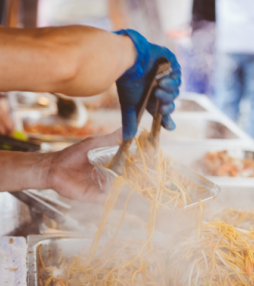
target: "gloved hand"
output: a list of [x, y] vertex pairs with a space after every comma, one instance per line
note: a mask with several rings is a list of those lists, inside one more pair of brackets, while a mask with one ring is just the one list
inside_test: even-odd
[[175, 106], [173, 101], [179, 93], [179, 87], [181, 83], [181, 69], [174, 54], [164, 47], [149, 43], [145, 38], [136, 31], [128, 29], [129, 30], [124, 30], [116, 31], [115, 34], [129, 36], [135, 45], [137, 52], [137, 56], [135, 64], [120, 77], [116, 82], [122, 114], [123, 136], [124, 140], [132, 139], [135, 135], [137, 131], [137, 109], [147, 85], [151, 83], [151, 72], [155, 63], [159, 58], [163, 57], [167, 59], [171, 65], [172, 71], [169, 76], [164, 77], [159, 80], [158, 86], [155, 90], [148, 103], [147, 110], [153, 115], [156, 101], [156, 97], [161, 101], [160, 112], [163, 115], [162, 120], [162, 126], [168, 130], [172, 130], [176, 127], [170, 116], [170, 115], [174, 110]]

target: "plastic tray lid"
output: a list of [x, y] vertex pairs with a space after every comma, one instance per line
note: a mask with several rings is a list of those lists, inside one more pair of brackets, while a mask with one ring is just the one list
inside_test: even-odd
[[[156, 229], [162, 232], [171, 234], [194, 226], [198, 224], [198, 220], [200, 213], [200, 208], [198, 200], [202, 199], [203, 212], [206, 209], [210, 201], [214, 200], [219, 195], [220, 191], [219, 186], [210, 181], [172, 158], [172, 162], [171, 169], [176, 171], [182, 183], [186, 188], [188, 194], [192, 200], [194, 202], [180, 209], [171, 209], [159, 208], [156, 219]], [[114, 180], [118, 175], [111, 170], [104, 167], [109, 163], [111, 159], [120, 147], [116, 146], [114, 147], [104, 147], [88, 151], [88, 158], [90, 163], [95, 167], [96, 177], [102, 191], [108, 193], [109, 193]], [[138, 193], [134, 192], [129, 199], [126, 210], [135, 214], [147, 222], [149, 217], [149, 200], [148, 200]], [[124, 208], [126, 200], [130, 193], [131, 189], [127, 186], [123, 187], [116, 203], [116, 208]], [[136, 151], [136, 146], [132, 145], [129, 150], [134, 153]]]

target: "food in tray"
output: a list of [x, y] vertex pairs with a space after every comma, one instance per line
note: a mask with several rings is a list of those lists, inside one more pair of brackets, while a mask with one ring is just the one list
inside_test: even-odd
[[224, 150], [226, 151], [213, 152], [209, 152], [205, 155], [201, 161], [202, 169], [204, 170], [205, 174], [213, 176], [219, 176], [242, 177], [254, 177], [254, 160], [252, 159], [243, 159], [235, 158], [229, 155], [228, 151]]
[[54, 266], [52, 262], [53, 258], [51, 250], [45, 254], [42, 260], [43, 253], [41, 244], [38, 249], [39, 258], [39, 271], [40, 279], [39, 285], [61, 286], [66, 285], [68, 280], [68, 286], [90, 285], [88, 286], [101, 285], [149, 285], [145, 282], [157, 286], [166, 285], [166, 260], [167, 252], [161, 250], [154, 245], [150, 245], [148, 252], [141, 247], [146, 243], [141, 239], [120, 239], [110, 246], [110, 242], [98, 248], [99, 254], [89, 260], [89, 249], [84, 249], [77, 255], [67, 259], [62, 252], [57, 258], [54, 258], [56, 262]]
[[46, 125], [38, 124], [31, 125], [27, 124], [24, 124], [24, 130], [29, 134], [37, 134], [50, 135], [54, 135], [66, 137], [71, 137], [82, 138], [89, 135], [105, 134], [107, 133], [106, 128], [102, 127], [95, 127], [93, 123], [87, 122], [84, 126], [80, 128], [69, 125], [57, 124]]
[[[170, 169], [171, 161], [160, 150], [157, 154], [149, 139], [149, 133], [143, 132], [138, 139], [135, 139], [138, 149], [135, 154], [130, 153], [126, 154], [127, 160], [122, 176], [118, 176], [114, 181], [110, 192], [105, 203], [103, 215], [97, 232], [89, 249], [84, 252], [74, 256], [69, 259], [64, 259], [59, 256], [60, 263], [51, 265], [50, 258], [44, 261], [43, 260], [40, 253], [42, 246], [38, 248], [41, 266], [39, 268], [42, 286], [71, 285], [107, 285], [167, 285], [167, 271], [166, 267], [167, 257], [167, 250], [161, 250], [151, 242], [155, 229], [157, 210], [161, 207], [170, 209], [181, 208], [191, 203], [191, 199], [187, 196], [187, 189], [185, 188], [182, 176]], [[150, 201], [150, 213], [146, 229], [146, 239], [128, 240], [118, 241], [116, 237], [122, 225], [129, 199], [133, 192], [137, 192], [141, 194]], [[100, 239], [106, 223], [121, 191], [125, 185], [129, 185], [133, 189], [129, 196], [126, 200], [122, 216], [116, 231], [113, 237], [107, 245], [101, 246]]]
[[145, 130], [140, 134], [139, 139], [135, 138], [137, 149], [136, 155], [129, 151], [125, 156], [126, 158], [126, 163], [123, 168], [123, 172], [114, 183], [114, 187], [118, 189], [118, 185], [124, 184], [129, 186], [134, 191], [140, 194], [151, 202], [157, 201], [156, 203], [158, 207], [163, 207], [169, 209], [181, 208], [192, 203], [192, 201], [188, 194], [188, 189], [192, 187], [190, 182], [186, 182], [186, 177], [171, 168], [173, 163], [172, 158], [165, 156], [161, 150], [159, 150], [158, 155], [154, 157], [154, 148], [151, 141], [149, 139], [149, 133]]
[[171, 286], [185, 286], [200, 285], [204, 286], [213, 285], [239, 286], [246, 285], [253, 285], [254, 277], [253, 267], [254, 259], [254, 233], [239, 230], [223, 222], [212, 222], [207, 224], [204, 223], [200, 225], [199, 234], [191, 237], [182, 236], [178, 241], [177, 245], [173, 249], [168, 267], [170, 275]]
[[222, 221], [235, 227], [254, 231], [254, 211], [250, 210], [238, 210], [229, 208], [225, 208], [224, 210], [215, 214], [208, 215], [207, 219], [210, 221]]
[[[79, 253], [73, 253], [72, 258], [60, 253], [53, 257], [52, 252], [41, 244], [38, 248], [39, 264], [38, 269], [40, 286], [44, 286], [111, 285], [146, 285], [163, 286], [170, 285], [169, 277], [175, 282], [174, 272], [177, 277], [181, 270], [186, 277], [187, 269], [183, 267], [179, 269], [170, 264], [171, 255], [167, 236], [166, 243], [154, 244], [153, 237], [155, 230], [157, 214], [160, 208], [173, 209], [180, 209], [193, 202], [188, 195], [187, 186], [191, 187], [190, 181], [186, 181], [186, 177], [172, 169], [172, 159], [164, 155], [160, 149], [158, 153], [150, 141], [148, 132], [144, 131], [136, 141], [137, 148], [136, 153], [125, 152], [126, 160], [122, 175], [115, 178], [111, 189], [104, 206], [104, 212], [96, 234], [90, 246]], [[146, 239], [136, 238], [126, 239], [118, 238], [130, 197], [134, 192], [138, 192], [149, 201], [149, 218], [146, 225]], [[119, 224], [112, 238], [106, 243], [102, 241], [105, 225], [114, 207], [122, 189], [127, 184], [132, 190], [126, 200], [122, 215], [119, 219]], [[201, 223], [202, 215], [202, 203], [199, 199], [200, 207], [199, 226], [198, 237], [210, 244], [209, 240], [202, 237], [206, 234]], [[195, 252], [192, 260], [196, 259]], [[172, 272], [173, 266], [177, 270]], [[209, 259], [206, 263], [212, 263]], [[200, 272], [200, 280], [203, 273]], [[181, 255], [181, 247], [179, 251]]]

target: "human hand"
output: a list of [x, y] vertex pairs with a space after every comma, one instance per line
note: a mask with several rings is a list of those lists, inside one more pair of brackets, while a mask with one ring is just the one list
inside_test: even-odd
[[12, 119], [8, 113], [3, 109], [2, 109], [0, 105], [0, 135], [8, 135], [10, 136], [14, 130], [14, 123]]
[[152, 81], [151, 72], [155, 63], [159, 58], [163, 57], [167, 59], [171, 65], [172, 71], [170, 75], [159, 80], [158, 86], [154, 91], [148, 103], [147, 109], [152, 115], [155, 107], [156, 98], [160, 99], [161, 105], [159, 110], [162, 115], [162, 126], [168, 130], [172, 130], [176, 127], [170, 116], [170, 115], [174, 110], [175, 106], [173, 102], [179, 93], [179, 87], [181, 83], [181, 69], [176, 59], [175, 55], [166, 48], [149, 43], [144, 37], [134, 30], [121, 30], [114, 33], [121, 35], [130, 36], [137, 50], [137, 58], [135, 64], [120, 77], [116, 82], [122, 113], [123, 135], [124, 141], [134, 137], [137, 131], [137, 107], [147, 86]]
[[93, 173], [94, 166], [89, 163], [87, 156], [88, 151], [97, 148], [108, 146], [115, 146], [118, 140], [122, 141], [122, 133], [120, 128], [114, 132], [110, 134], [102, 136], [90, 137], [61, 151], [53, 153], [50, 162], [47, 174], [47, 187], [53, 189], [63, 196], [68, 198], [87, 202], [104, 203], [107, 195], [101, 191], [99, 186]]

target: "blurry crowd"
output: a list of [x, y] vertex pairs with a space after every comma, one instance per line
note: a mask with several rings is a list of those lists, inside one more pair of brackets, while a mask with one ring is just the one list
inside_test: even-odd
[[[184, 83], [183, 90], [207, 95], [220, 109], [234, 121], [238, 123], [248, 134], [254, 138], [254, 0], [193, 0], [192, 12], [191, 31], [188, 38], [188, 44], [178, 44], [178, 56], [182, 66]], [[100, 22], [96, 21], [96, 26], [107, 26], [107, 29], [111, 29], [107, 17], [104, 16], [106, 10], [105, 1], [95, 0], [94, 7], [99, 5], [101, 8], [99, 12], [95, 9], [87, 11], [88, 15], [95, 13], [100, 14]], [[1, 127], [4, 115], [0, 107], [0, 132], [11, 128]], [[39, 3], [43, 13], [47, 12], [44, 3], [48, 1], [42, 0]], [[69, 6], [65, 4], [65, 14], [67, 10], [77, 17], [77, 11], [72, 11]], [[50, 19], [53, 21], [63, 21], [59, 13]], [[3, 0], [0, 0], [0, 21], [3, 8]], [[23, 0], [27, 5], [31, 5], [32, 0]], [[122, 1], [110, 1], [115, 8], [117, 3]], [[89, 22], [81, 22], [81, 24], [92, 24]], [[53, 2], [58, 4], [62, 0]]]
[[219, 108], [234, 121], [238, 123], [248, 134], [254, 138], [254, 0], [194, 0], [193, 9], [191, 43], [190, 45], [181, 47], [180, 52], [183, 64], [183, 74], [185, 82], [185, 90], [208, 95], [215, 104]]

